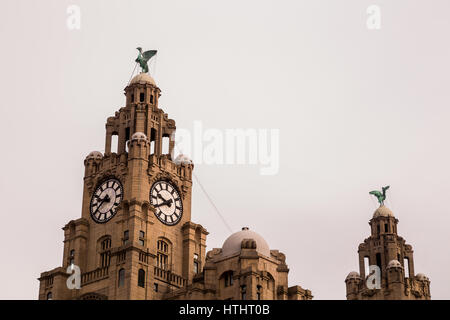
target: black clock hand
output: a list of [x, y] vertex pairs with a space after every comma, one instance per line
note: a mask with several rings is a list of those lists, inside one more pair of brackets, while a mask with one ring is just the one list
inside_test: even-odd
[[164, 205], [168, 205], [166, 206], [171, 207], [172, 201], [172, 199], [168, 199], [170, 200], [166, 200], [159, 204], [156, 204], [155, 207], [159, 207]]
[[104, 199], [101, 199], [100, 203], [97, 207], [94, 213], [93, 214], [95, 215], [106, 199], [106, 197], [102, 198]]
[[162, 196], [162, 195], [158, 193], [158, 195], [157, 196], [163, 200], [165, 202], [169, 201], [167, 200], [163, 197]]
[[100, 203], [94, 213], [95, 214], [97, 212], [104, 202], [109, 202], [111, 200], [108, 195], [105, 195], [103, 199], [100, 199], [100, 197], [97, 198], [101, 200]]

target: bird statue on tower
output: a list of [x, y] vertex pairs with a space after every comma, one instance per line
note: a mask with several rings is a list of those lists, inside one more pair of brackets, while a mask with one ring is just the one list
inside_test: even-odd
[[143, 52], [141, 47], [136, 48], [139, 52], [139, 54], [135, 61], [135, 62], [139, 63], [139, 64], [141, 68], [141, 73], [147, 73], [149, 70], [148, 66], [148, 62], [152, 57], [156, 55], [157, 51], [158, 50], [150, 50]]
[[368, 193], [372, 195], [373, 195], [377, 198], [380, 205], [381, 206], [385, 205], [384, 204], [384, 200], [386, 199], [386, 190], [388, 190], [390, 186], [384, 186], [386, 187], [382, 187], [382, 191], [372, 191]]

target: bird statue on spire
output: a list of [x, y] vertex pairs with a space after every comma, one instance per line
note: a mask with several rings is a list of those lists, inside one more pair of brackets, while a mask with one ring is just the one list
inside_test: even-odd
[[139, 48], [135, 48], [139, 51], [139, 54], [135, 61], [135, 62], [139, 63], [139, 64], [141, 68], [141, 73], [147, 73], [149, 70], [148, 66], [148, 62], [157, 52], [157, 50], [150, 50], [143, 52], [141, 47], [137, 47]]
[[385, 205], [384, 204], [384, 200], [386, 199], [386, 192], [389, 188], [391, 186], [384, 186], [386, 187], [382, 187], [382, 191], [377, 191], [377, 190], [369, 192], [369, 194], [373, 195], [377, 198], [380, 205], [381, 206]]

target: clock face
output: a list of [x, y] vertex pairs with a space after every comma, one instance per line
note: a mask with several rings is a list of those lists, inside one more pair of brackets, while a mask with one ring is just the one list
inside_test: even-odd
[[119, 180], [112, 178], [105, 181], [100, 185], [96, 189], [91, 199], [90, 206], [90, 213], [93, 220], [98, 223], [104, 223], [108, 221], [113, 218], [117, 211], [117, 207], [123, 199], [123, 189], [122, 185]]
[[167, 225], [173, 225], [177, 224], [180, 220], [182, 216], [183, 210], [182, 201], [180, 196], [177, 190], [173, 185], [166, 181], [159, 181], [155, 182], [150, 191], [150, 202], [154, 207], [156, 209], [155, 214], [158, 219], [163, 223]]

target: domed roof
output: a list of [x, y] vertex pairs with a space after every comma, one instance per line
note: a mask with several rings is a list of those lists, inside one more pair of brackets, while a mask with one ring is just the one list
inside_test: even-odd
[[388, 264], [387, 268], [389, 269], [390, 268], [402, 268], [402, 266], [398, 260], [391, 260]]
[[358, 272], [354, 271], [351, 272], [347, 275], [346, 280], [354, 280], [361, 279], [361, 278]]
[[136, 83], [145, 84], [147, 83], [156, 86], [156, 84], [153, 78], [147, 73], [139, 73], [139, 74], [132, 78], [132, 79], [130, 82], [130, 84], [138, 84]]
[[86, 158], [87, 159], [94, 159], [99, 160], [103, 158], [103, 154], [101, 152], [97, 151], [94, 151], [90, 152]]
[[383, 205], [382, 205], [374, 212], [373, 217], [373, 218], [382, 217], [394, 217], [394, 215], [392, 211], [388, 208]]
[[262, 255], [270, 257], [270, 249], [267, 243], [262, 236], [250, 230], [245, 226], [241, 231], [234, 233], [226, 239], [222, 247], [222, 255], [227, 256], [232, 255], [241, 251], [241, 244], [244, 239], [253, 239], [256, 243], [256, 251]]
[[429, 280], [429, 279], [426, 275], [422, 273], [418, 273], [416, 276], [416, 278], [419, 280], [423, 280], [421, 281], [425, 280]]
[[131, 140], [147, 140], [147, 136], [144, 133], [140, 132], [136, 132], [132, 135]]
[[186, 155], [182, 154], [180, 154], [175, 158], [174, 163], [178, 165], [183, 164], [191, 164], [193, 163], [191, 159]]

